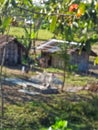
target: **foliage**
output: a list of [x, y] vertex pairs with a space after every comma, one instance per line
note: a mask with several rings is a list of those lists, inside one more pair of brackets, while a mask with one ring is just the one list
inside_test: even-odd
[[[20, 22], [22, 26], [23, 25], [25, 33], [26, 34], [22, 41], [26, 44], [27, 50], [27, 56], [29, 51], [31, 47], [31, 40], [29, 39], [36, 39], [38, 35], [38, 31], [40, 28], [42, 22], [45, 21], [47, 22], [45, 23], [50, 23], [50, 30], [55, 34], [53, 35], [57, 38], [58, 37], [64, 40], [73, 41], [77, 41], [82, 43], [82, 46], [86, 45], [86, 50], [89, 52], [91, 48], [91, 43], [94, 42], [95, 42], [95, 40], [92, 40], [93, 35], [97, 34], [98, 30], [97, 29], [98, 25], [96, 21], [97, 21], [98, 17], [97, 5], [97, 1], [96, 0], [92, 0], [92, 2], [90, 3], [88, 2], [86, 3], [82, 1], [73, 1], [67, 0], [55, 1], [57, 0], [44, 1], [43, 4], [41, 3], [38, 5], [30, 0], [18, 1], [20, 0], [14, 1], [16, 0], [12, 0], [6, 1], [8, 0], [3, 0], [0, 2], [1, 6], [0, 15], [1, 13], [0, 21], [1, 25], [0, 29], [3, 34], [13, 20], [11, 19], [15, 18], [18, 23]], [[29, 27], [34, 29], [32, 30], [31, 28], [29, 32], [28, 33], [28, 29], [24, 28], [27, 27], [24, 22], [26, 18], [34, 21], [34, 24]], [[35, 49], [35, 40], [33, 45]], [[96, 41], [98, 41], [98, 37], [97, 39]]]
[[11, 18], [9, 17], [4, 17], [6, 18], [2, 18], [2, 25], [0, 26], [0, 30], [2, 33], [2, 34], [6, 31], [8, 30], [11, 20]]
[[[12, 35], [18, 38], [18, 39], [22, 39], [20, 38], [25, 37], [25, 32], [23, 28], [21, 27], [10, 27], [9, 34], [10, 35]], [[41, 28], [38, 32], [38, 40], [41, 40], [39, 39], [43, 40], [47, 40], [52, 38], [53, 36], [53, 35], [50, 31], [42, 29]], [[29, 32], [29, 27], [28, 30]], [[32, 31], [33, 31], [33, 30], [32, 29]]]
[[[50, 30], [54, 33], [56, 37], [61, 37], [61, 39], [72, 41], [73, 40], [77, 40], [78, 38], [78, 41], [84, 43], [89, 39], [89, 35], [92, 36], [91, 33], [96, 34], [97, 34], [97, 23], [98, 15], [97, 6], [98, 4], [96, 0], [92, 0], [91, 4], [90, 2], [86, 3], [82, 1], [73, 1], [67, 0], [55, 1], [57, 0], [44, 1], [44, 4], [40, 3], [39, 5], [41, 6], [38, 6], [33, 2], [30, 0], [18, 1], [20, 0], [15, 1], [15, 0], [8, 1], [6, 0], [2, 0], [0, 3], [2, 5], [1, 12], [1, 24], [3, 24], [3, 19], [7, 17], [13, 18], [14, 16], [19, 21], [21, 17], [22, 20], [20, 21], [24, 26], [24, 20], [29, 18], [34, 21], [34, 26], [32, 25], [35, 31], [33, 32], [35, 32], [39, 29], [42, 22], [42, 21], [46, 21], [46, 23], [49, 23], [50, 21]], [[11, 6], [8, 5], [12, 4], [11, 5]], [[44, 15], [44, 20], [43, 18]], [[2, 31], [2, 28], [1, 29]]]
[[59, 130], [57, 129], [62, 130], [72, 130], [68, 128], [67, 127], [68, 122], [64, 120], [60, 120], [60, 121], [57, 120], [55, 124], [48, 128], [50, 129], [47, 130]]
[[[10, 1], [8, 2], [5, 0], [1, 11], [9, 9], [11, 13], [12, 14], [11, 15], [15, 16], [15, 13], [19, 15], [15, 17], [19, 18], [20, 17], [19, 14], [20, 12], [22, 15], [22, 19], [28, 18], [28, 16], [32, 19], [34, 19], [37, 24], [37, 18], [41, 23], [41, 21], [43, 18], [44, 13], [45, 15], [44, 19], [47, 19], [49, 24], [49, 21], [51, 21], [50, 27], [51, 31], [52, 31], [57, 35], [61, 35], [62, 39], [67, 32], [67, 28], [69, 28], [71, 29], [71, 33], [67, 33], [70, 34], [70, 39], [68, 40], [74, 39], [75, 35], [79, 36], [80, 37], [82, 33], [82, 35], [85, 39], [86, 40], [87, 33], [86, 33], [88, 30], [88, 33], [93, 25], [94, 29], [97, 25], [95, 18], [97, 21], [97, 3], [95, 0], [90, 3], [84, 3], [80, 1], [79, 0], [77, 4], [77, 1], [71, 2], [70, 0], [58, 2], [56, 0], [54, 1], [46, 1], [44, 6], [36, 6], [34, 4], [31, 0], [27, 1], [23, 1], [21, 2], [18, 0], [15, 3], [15, 0]], [[78, 6], [75, 6], [75, 10], [72, 9], [70, 12], [70, 8], [74, 7], [74, 5], [76, 5]], [[10, 7], [7, 5], [11, 4], [12, 6]], [[34, 14], [30, 13], [32, 12], [33, 9]], [[39, 17], [40, 14], [40, 19], [38, 19]], [[96, 34], [96, 30], [94, 30], [95, 32]], [[1, 4], [3, 2], [2, 0]], [[10, 13], [8, 14], [9, 16], [10, 14]], [[74, 36], [73, 38], [71, 37]], [[67, 36], [66, 39], [67, 41]], [[41, 3], [39, 4], [41, 5]], [[41, 9], [41, 13], [40, 11]], [[8, 8], [5, 8], [6, 7]]]
[[94, 65], [97, 65], [98, 63], [98, 55], [94, 61]]
[[[87, 3], [82, 1], [73, 1], [67, 0], [66, 2], [64, 1], [56, 2], [58, 1], [51, 1], [53, 0], [46, 2], [46, 4], [48, 4], [47, 12], [50, 14], [49, 17], [48, 17], [51, 22], [50, 25], [50, 30], [53, 31], [55, 34], [55, 36], [59, 35], [63, 39], [65, 39], [70, 41], [74, 40], [73, 41], [79, 40], [77, 41], [80, 42], [87, 44], [88, 43], [84, 43], [89, 40], [90, 35], [92, 38], [92, 34], [97, 34], [97, 30], [96, 27], [98, 26], [96, 22], [97, 18], [98, 20], [97, 7], [97, 2], [98, 1], [94, 0], [90, 3], [88, 1]], [[55, 14], [55, 16], [51, 16], [51, 14]], [[94, 28], [94, 31], [91, 29]], [[93, 41], [89, 42], [92, 43], [92, 42]], [[52, 27], [52, 30], [51, 29]]]
[[[79, 0], [78, 1], [64, 0], [56, 1], [58, 0], [52, 0], [46, 1], [44, 6], [37, 6], [31, 1], [33, 0], [22, 0], [24, 1], [16, 0], [0, 0], [0, 33], [6, 33], [6, 31], [10, 27], [11, 23], [13, 17], [17, 17], [16, 18], [19, 22], [22, 17], [21, 24], [23, 23], [24, 26], [24, 20], [28, 18], [30, 15], [30, 19], [35, 21], [35, 26], [32, 25], [33, 31], [33, 38], [37, 38], [35, 37], [34, 37], [37, 31], [40, 27], [43, 18], [44, 16], [48, 20], [48, 24], [50, 21], [50, 29], [55, 35], [55, 37], [58, 37], [64, 40], [73, 41], [77, 41], [82, 43], [82, 45], [86, 44], [87, 51], [90, 51], [91, 48], [90, 43], [98, 41], [98, 37], [94, 36], [97, 35], [98, 31], [98, 23], [97, 25], [98, 17], [98, 1], [94, 0], [90, 3], [84, 3]], [[70, 127], [74, 130], [84, 130], [82, 129], [91, 130], [98, 129], [98, 105], [97, 100], [98, 102], [98, 96], [87, 96], [72, 94], [73, 95], [67, 94], [65, 98], [65, 93], [63, 97], [63, 95], [53, 95], [49, 97], [45, 97], [43, 101], [39, 99], [35, 101], [37, 103], [30, 103], [24, 104], [20, 104], [15, 101], [16, 105], [8, 105], [8, 103], [5, 107], [5, 110], [4, 127], [22, 127], [23, 129], [28, 128], [36, 130], [40, 129], [42, 127], [48, 127], [55, 123], [55, 117], [58, 117], [64, 121], [64, 120], [68, 120]], [[78, 4], [78, 8], [75, 8], [75, 10], [69, 10], [70, 6], [75, 3]], [[31, 39], [31, 31], [29, 34], [26, 28], [25, 30], [26, 34], [26, 37]], [[62, 124], [66, 124], [66, 122], [59, 122]]]
[[[58, 128], [67, 129], [69, 129], [67, 127], [69, 127], [73, 130], [84, 130], [82, 129], [91, 130], [98, 129], [98, 112], [97, 107], [98, 109], [98, 102], [97, 104], [98, 99], [98, 95], [94, 95], [93, 93], [78, 94], [70, 93], [65, 93], [61, 95], [52, 95], [44, 96], [33, 98], [33, 100], [32, 101], [23, 103], [19, 101], [15, 101], [15, 104], [6, 104], [5, 107], [5, 117], [3, 122], [4, 126], [4, 128], [14, 128], [18, 129], [20, 128], [25, 130], [26, 129], [42, 130], [43, 127], [48, 129], [50, 125], [53, 129], [54, 130]], [[56, 120], [58, 119], [63, 119], [61, 120]], [[67, 125], [67, 120], [68, 122], [68, 126]]]

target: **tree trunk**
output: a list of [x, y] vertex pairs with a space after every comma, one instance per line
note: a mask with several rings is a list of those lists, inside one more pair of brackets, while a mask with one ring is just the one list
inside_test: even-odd
[[2, 62], [1, 62], [0, 75], [0, 90], [1, 94], [0, 92], [1, 98], [1, 130], [3, 128], [3, 124], [4, 112], [4, 103], [3, 96], [3, 92], [2, 79], [2, 72], [5, 59], [6, 47], [5, 47], [3, 51]]
[[29, 52], [30, 50], [32, 45], [32, 41], [30, 40], [28, 47], [26, 51], [25, 57], [27, 60], [29, 56]]
[[66, 75], [66, 64], [64, 64], [64, 69], [63, 78], [63, 82], [61, 90], [63, 93], [64, 89], [65, 82], [66, 80], [65, 81]]

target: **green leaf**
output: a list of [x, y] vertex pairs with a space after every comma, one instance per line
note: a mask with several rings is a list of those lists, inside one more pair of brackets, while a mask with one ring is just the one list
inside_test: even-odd
[[65, 35], [66, 39], [66, 40], [71, 41], [73, 40], [73, 36], [71, 27], [69, 26], [67, 27], [66, 28], [65, 33], [66, 37]]
[[11, 22], [11, 18], [10, 17], [6, 17], [4, 18], [2, 24], [3, 22], [2, 27], [5, 29], [9, 26]]
[[86, 5], [83, 3], [82, 2], [79, 6], [80, 11], [81, 9], [82, 15], [85, 13], [86, 9]]
[[55, 123], [56, 124], [52, 126], [53, 130], [60, 129], [64, 130], [62, 129], [67, 128], [67, 127], [68, 122], [66, 121], [60, 120], [62, 121], [58, 121]]
[[52, 21], [50, 25], [50, 31], [53, 32], [55, 30], [57, 18], [58, 17], [54, 16], [52, 17]]
[[95, 9], [98, 14], [98, 3], [96, 3], [95, 8]]
[[3, 5], [6, 7], [10, 6], [9, 5], [9, 0], [5, 0]]
[[28, 39], [29, 37], [29, 33], [26, 27], [24, 27], [25, 33], [25, 35]]
[[35, 32], [33, 31], [31, 35], [32, 40], [34, 37], [35, 39]]
[[98, 63], [98, 55], [94, 61], [94, 65], [97, 65]]
[[1, 8], [0, 6], [0, 11], [4, 9], [6, 10], [8, 8], [9, 4], [9, 0], [4, 0], [2, 1], [0, 0], [0, 4]]
[[30, 0], [24, 0], [24, 4], [27, 5], [32, 5], [32, 1]]
[[0, 0], [0, 4], [2, 4], [4, 1], [5, 0]]
[[24, 0], [24, 4], [28, 5], [26, 4], [28, 4], [28, 0]]

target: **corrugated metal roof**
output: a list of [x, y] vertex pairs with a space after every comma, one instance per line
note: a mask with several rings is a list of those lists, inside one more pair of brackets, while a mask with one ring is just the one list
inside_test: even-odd
[[48, 47], [48, 45], [51, 49], [54, 45], [55, 47], [57, 43], [64, 43], [66, 41], [60, 40], [52, 39], [39, 46], [36, 48], [40, 50]]
[[[57, 46], [58, 43], [66, 43], [70, 45], [79, 46], [77, 47], [71, 48], [68, 50], [68, 54], [71, 54], [72, 52], [79, 51], [79, 47], [81, 44], [82, 43], [72, 42], [74, 41], [70, 42], [61, 40], [52, 39], [48, 41], [41, 45], [36, 48], [36, 49], [41, 50], [45, 51], [43, 52], [48, 52], [52, 53], [56, 52], [61, 51], [60, 47]], [[90, 55], [92, 56], [96, 56], [97, 54], [91, 50]], [[83, 48], [84, 50], [84, 47]], [[85, 49], [85, 51], [86, 51], [86, 50]]]
[[36, 48], [36, 49], [40, 50], [44, 50], [48, 52], [52, 52], [50, 53], [54, 52], [62, 50], [60, 48], [60, 47], [57, 46], [58, 43], [66, 43], [72, 45], [77, 45], [81, 43], [72, 42], [64, 41], [62, 40], [52, 39], [48, 41], [41, 45]]

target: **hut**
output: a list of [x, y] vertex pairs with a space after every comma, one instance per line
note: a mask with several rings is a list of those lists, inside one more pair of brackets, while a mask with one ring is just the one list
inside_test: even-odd
[[22, 57], [25, 51], [25, 47], [15, 38], [11, 36], [5, 35], [0, 35], [0, 65], [2, 62], [4, 56], [4, 64], [9, 65], [14, 65], [21, 64], [22, 60]]
[[77, 65], [78, 71], [81, 72], [87, 72], [89, 68], [89, 58], [90, 54], [92, 56], [97, 56], [96, 53], [95, 54], [92, 50], [88, 53], [86, 50], [85, 45], [82, 49], [80, 54], [79, 51], [80, 53], [80, 47], [81, 43], [71, 42], [60, 40], [53, 39], [49, 41], [48, 41], [41, 45], [36, 48], [39, 50], [41, 50], [41, 58], [43, 59], [43, 63], [42, 61], [44, 67], [48, 67], [50, 66], [60, 68], [62, 68], [64, 64], [64, 59], [61, 57], [60, 56], [57, 52], [59, 51], [60, 53], [61, 49], [59, 46], [59, 44], [61, 44], [65, 42], [67, 43], [69, 47], [67, 48], [69, 48], [67, 53], [69, 54], [69, 61], [70, 65]]

